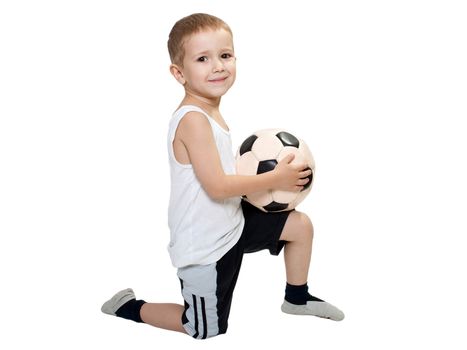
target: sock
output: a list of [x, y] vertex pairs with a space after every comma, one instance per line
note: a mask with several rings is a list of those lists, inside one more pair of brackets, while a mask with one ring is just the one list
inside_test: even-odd
[[309, 301], [324, 301], [320, 299], [313, 296], [308, 293], [308, 287], [307, 283], [300, 285], [292, 285], [287, 282], [285, 292], [285, 300], [292, 304], [299, 305], [305, 305]]
[[127, 302], [123, 305], [115, 312], [118, 317], [120, 317], [140, 323], [144, 323], [141, 318], [140, 316], [140, 312], [142, 305], [146, 303], [144, 300], [140, 300], [132, 299]]

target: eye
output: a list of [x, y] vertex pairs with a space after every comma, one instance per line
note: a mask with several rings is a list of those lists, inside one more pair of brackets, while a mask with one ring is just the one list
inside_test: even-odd
[[233, 55], [229, 53], [223, 53], [221, 56], [221, 58], [226, 59], [233, 57]]
[[206, 62], [208, 58], [206, 56], [202, 56], [198, 58], [197, 61], [202, 62]]

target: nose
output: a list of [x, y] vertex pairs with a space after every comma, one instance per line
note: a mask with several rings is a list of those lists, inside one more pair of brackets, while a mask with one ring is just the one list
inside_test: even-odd
[[220, 72], [224, 71], [225, 67], [224, 68], [224, 63], [219, 59], [215, 59], [213, 62], [213, 72]]

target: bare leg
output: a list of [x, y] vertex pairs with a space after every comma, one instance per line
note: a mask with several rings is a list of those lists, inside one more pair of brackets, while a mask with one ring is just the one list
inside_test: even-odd
[[[301, 286], [308, 282], [308, 274], [311, 257], [313, 237], [313, 227], [311, 222], [307, 215], [294, 211], [289, 216], [282, 232], [280, 239], [286, 241], [284, 256], [285, 261], [287, 282], [292, 285]], [[290, 314], [301, 315], [312, 315], [339, 321], [345, 317], [343, 312], [334, 306], [322, 300], [315, 298], [307, 293], [310, 298], [306, 302], [306, 304], [294, 304], [285, 300], [281, 308], [283, 312]]]
[[289, 216], [282, 232], [280, 239], [287, 242], [284, 249], [284, 258], [286, 270], [286, 278], [288, 283], [294, 285], [302, 285], [307, 283], [309, 269], [311, 257], [313, 237], [313, 227], [311, 221], [306, 214], [294, 210]]
[[185, 329], [183, 328], [181, 319], [184, 311], [184, 307], [182, 305], [169, 303], [146, 303], [141, 307], [140, 314], [142, 320], [147, 324], [160, 328], [179, 332], [186, 333]]

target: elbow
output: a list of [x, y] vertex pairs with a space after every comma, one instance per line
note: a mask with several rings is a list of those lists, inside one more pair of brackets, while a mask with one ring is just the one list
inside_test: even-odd
[[229, 197], [228, 191], [226, 186], [220, 183], [218, 183], [213, 185], [206, 188], [206, 191], [209, 197], [213, 200], [218, 201], [223, 200]]
[[223, 200], [229, 197], [227, 196], [226, 196], [225, 192], [220, 189], [215, 189], [217, 190], [212, 190], [207, 192], [209, 197], [213, 200], [218, 201]]

